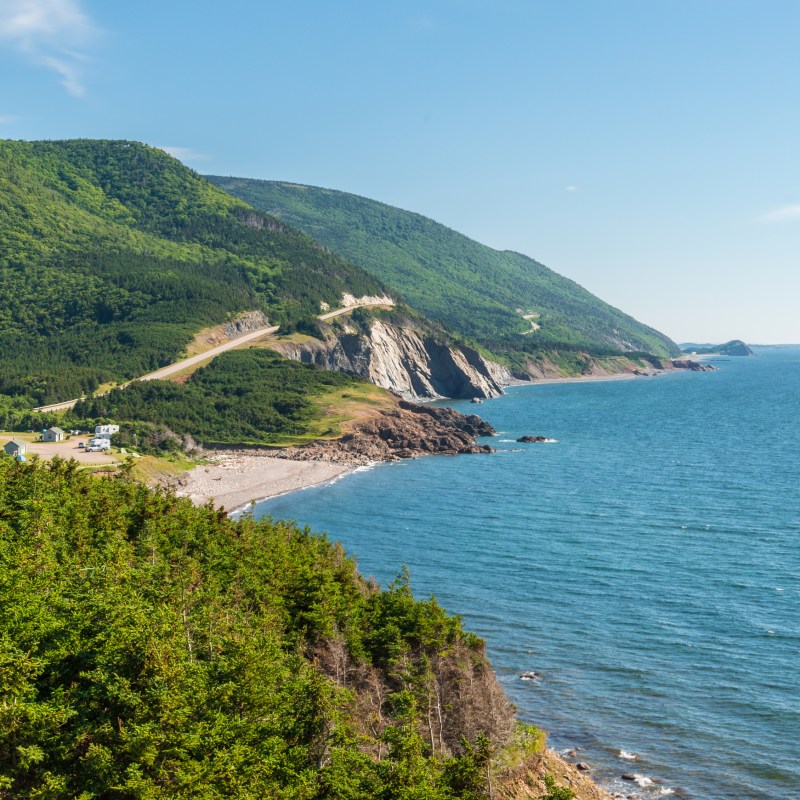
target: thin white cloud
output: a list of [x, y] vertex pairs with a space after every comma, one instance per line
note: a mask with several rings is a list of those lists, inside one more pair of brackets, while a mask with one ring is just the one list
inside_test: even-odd
[[569, 192], [574, 192], [578, 191], [578, 187], [574, 185], [568, 185], [564, 187], [564, 191]]
[[157, 147], [180, 161], [208, 161], [210, 157], [206, 154], [197, 151], [191, 148], [178, 146], [159, 146]]
[[800, 220], [800, 205], [789, 205], [764, 214], [759, 219], [763, 222], [783, 222], [787, 221]]
[[98, 35], [98, 30], [81, 6], [81, 0], [0, 0], [0, 42], [9, 45], [31, 62], [55, 71], [60, 77], [60, 82], [69, 93], [78, 97], [83, 96], [86, 90], [83, 78], [83, 63], [88, 59], [84, 49]]
[[12, 123], [16, 122], [18, 118], [14, 115], [0, 115], [0, 125], [12, 124]]

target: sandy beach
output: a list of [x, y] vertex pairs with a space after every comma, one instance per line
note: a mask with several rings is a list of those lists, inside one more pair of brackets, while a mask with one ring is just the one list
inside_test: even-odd
[[211, 457], [208, 463], [195, 468], [182, 477], [176, 493], [180, 496], [187, 497], [197, 505], [204, 505], [210, 500], [230, 513], [253, 502], [329, 481], [353, 468], [347, 465], [316, 461], [296, 461], [271, 457], [251, 450], [251, 452], [218, 453]]
[[643, 377], [654, 377], [658, 373], [636, 375], [632, 373], [624, 373], [601, 375], [593, 375], [553, 378], [537, 378], [529, 382], [522, 382], [514, 385], [520, 385], [531, 386], [570, 383], [593, 382], [599, 382], [627, 380]]

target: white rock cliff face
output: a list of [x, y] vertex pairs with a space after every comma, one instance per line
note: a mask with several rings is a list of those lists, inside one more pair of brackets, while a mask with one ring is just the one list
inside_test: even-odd
[[325, 341], [314, 341], [302, 344], [282, 343], [276, 347], [284, 355], [299, 361], [316, 363], [325, 368], [358, 374], [379, 386], [393, 391], [405, 399], [464, 398], [486, 398], [499, 396], [513, 378], [506, 368], [485, 359], [476, 351], [466, 347], [454, 347], [441, 343], [424, 331], [373, 320], [369, 334], [347, 333], [331, 336]]

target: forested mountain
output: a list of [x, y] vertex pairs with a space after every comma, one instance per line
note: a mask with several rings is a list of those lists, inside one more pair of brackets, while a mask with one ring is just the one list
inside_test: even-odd
[[[208, 175], [209, 180], [230, 193], [296, 227], [393, 287], [411, 306], [452, 329], [499, 351], [513, 347], [529, 351], [583, 347], [590, 351], [643, 351], [662, 356], [677, 355], [680, 351], [669, 338], [607, 304], [578, 285], [523, 254], [494, 250], [420, 215], [347, 193], [296, 184]], [[533, 332], [531, 321], [540, 327]]]
[[753, 350], [742, 340], [734, 339], [719, 345], [686, 343], [681, 345], [682, 351], [685, 353], [700, 355], [715, 354], [733, 356], [750, 356], [754, 355]]
[[0, 141], [0, 396], [17, 396], [20, 402], [35, 404], [74, 397], [106, 380], [135, 377], [175, 359], [197, 330], [242, 310], [259, 309], [278, 324], [319, 313], [321, 300], [335, 308], [345, 291], [356, 295], [384, 293], [382, 282], [325, 250], [305, 235], [221, 191], [162, 151], [133, 142], [77, 140], [45, 142]]
[[0, 454], [0, 619], [2, 706], [0, 717], [0, 798], [265, 798], [304, 800], [383, 798], [439, 800], [489, 800], [489, 785], [543, 749], [543, 738], [535, 729], [519, 727], [484, 655], [484, 644], [432, 600], [415, 601], [404, 575], [385, 591], [362, 579], [340, 546], [289, 523], [231, 519], [209, 506], [202, 508], [122, 479], [101, 481], [79, 471], [77, 463], [23, 464]]

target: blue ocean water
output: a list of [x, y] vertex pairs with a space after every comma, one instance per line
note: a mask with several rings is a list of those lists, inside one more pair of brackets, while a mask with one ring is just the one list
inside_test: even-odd
[[[486, 456], [429, 457], [354, 473], [337, 482], [258, 504], [256, 514], [293, 518], [343, 542], [364, 572], [386, 585], [407, 563], [416, 595], [434, 594], [448, 610], [463, 615], [467, 627], [483, 636], [498, 676], [524, 720], [546, 729], [556, 750], [573, 749], [594, 768], [594, 777], [615, 792], [649, 798], [670, 793], [711, 800], [800, 797], [800, 348], [758, 348], [756, 357], [715, 361], [718, 372], [664, 375], [649, 379], [520, 387], [480, 406], [451, 403], [467, 413], [477, 410], [502, 433], [491, 440], [498, 453]], [[559, 440], [554, 444], [516, 444], [522, 434], [542, 434]], [[638, 785], [619, 780], [623, 772], [640, 775]], [[542, 676], [537, 680], [520, 680], [520, 673], [533, 670]]]

